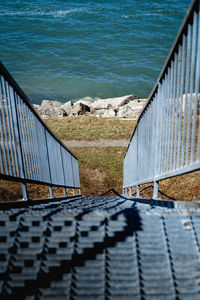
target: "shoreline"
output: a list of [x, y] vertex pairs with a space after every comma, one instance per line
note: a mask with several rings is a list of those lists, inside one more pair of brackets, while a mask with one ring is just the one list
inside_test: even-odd
[[142, 99], [135, 95], [131, 94], [120, 97], [109, 98], [103, 99], [94, 99], [90, 97], [86, 97], [79, 100], [75, 102], [69, 101], [65, 102], [65, 103], [53, 100], [43, 100], [41, 104], [32, 104], [37, 112], [43, 119], [60, 117], [59, 118], [70, 116], [77, 116], [86, 115], [106, 118], [110, 118], [115, 117], [123, 119], [129, 119], [136, 120], [139, 114], [146, 103], [147, 99]]

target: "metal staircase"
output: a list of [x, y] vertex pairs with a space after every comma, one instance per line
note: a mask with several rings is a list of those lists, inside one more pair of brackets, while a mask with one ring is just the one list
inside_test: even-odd
[[[14, 202], [0, 203], [0, 299], [127, 299], [168, 300], [177, 299], [200, 300], [200, 202], [189, 203], [158, 200], [158, 182], [164, 179], [200, 169], [200, 123], [198, 109], [199, 105], [200, 61], [200, 0], [193, 0], [176, 40], [157, 83], [150, 96], [147, 104], [139, 117], [124, 159], [124, 195], [93, 197], [80, 196], [80, 184], [77, 158], [61, 143], [43, 123], [22, 91], [2, 64], [0, 64], [0, 179], [12, 180], [22, 182], [23, 200]], [[30, 200], [26, 188], [26, 183], [35, 183], [49, 186], [50, 195], [48, 199]], [[154, 199], [140, 199], [140, 185], [154, 181]], [[53, 186], [64, 187], [64, 196], [55, 199], [52, 191]], [[71, 197], [66, 195], [66, 188], [72, 188], [75, 196]], [[137, 186], [137, 198], [132, 196], [132, 186]]]

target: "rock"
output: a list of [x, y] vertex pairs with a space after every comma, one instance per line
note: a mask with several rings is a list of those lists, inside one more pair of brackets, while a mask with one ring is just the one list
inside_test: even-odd
[[111, 107], [112, 105], [113, 109], [117, 109], [120, 105], [122, 105], [123, 102], [127, 96], [123, 96], [123, 97], [110, 98], [97, 100], [92, 103], [91, 104], [93, 110], [104, 109], [108, 109], [110, 105]]
[[91, 112], [93, 112], [100, 109], [107, 109], [108, 107], [108, 103], [101, 99], [102, 100], [93, 101], [95, 102], [91, 103]]
[[136, 95], [132, 94], [132, 95], [127, 96], [125, 100], [131, 101], [135, 100], [139, 100], [140, 98]]
[[91, 115], [92, 115], [100, 117], [103, 115], [104, 115], [104, 113], [108, 110], [106, 109], [101, 109], [95, 110], [91, 109]]
[[62, 103], [64, 102], [55, 101], [47, 100], [43, 100], [41, 104], [41, 107], [49, 108], [50, 107], [59, 107], [64, 104]]
[[66, 104], [61, 105], [61, 107], [65, 112], [66, 116], [70, 115], [73, 104], [70, 100], [69, 102], [64, 103]]
[[119, 109], [118, 114], [117, 112], [117, 117], [122, 118], [129, 118], [133, 119], [134, 113], [134, 111], [127, 105], [123, 106], [122, 105]]
[[64, 103], [56, 101], [43, 100], [41, 105], [34, 105], [37, 112], [44, 118], [56, 117], [84, 115], [84, 114], [97, 116], [98, 117], [114, 117], [116, 116], [122, 118], [129, 118], [136, 119], [146, 101], [145, 99], [139, 99], [139, 97], [135, 95], [130, 95], [126, 96], [114, 98], [99, 99], [92, 102], [93, 98], [89, 97], [86, 97], [77, 101], [74, 105], [71, 101]]
[[109, 108], [109, 109], [105, 111], [105, 113], [101, 116], [103, 117], [112, 118], [110, 117], [115, 117], [116, 115], [115, 110], [113, 108]]
[[140, 99], [142, 100], [132, 101], [131, 101], [127, 104], [123, 106], [119, 107], [118, 114], [117, 112], [117, 117], [122, 118], [124, 118], [137, 119], [142, 109], [146, 102], [146, 99]]
[[87, 114], [85, 113], [90, 112], [90, 107], [82, 103], [76, 103], [72, 106], [71, 110], [70, 115], [76, 115], [74, 116], [82, 115]]
[[35, 109], [38, 114], [41, 114], [41, 106], [39, 105], [33, 104], [34, 109]]
[[130, 95], [125, 98], [124, 101], [123, 100], [120, 106], [126, 105], [127, 104], [131, 101], [138, 100], [136, 101], [140, 102], [140, 98], [137, 96], [133, 94], [134, 95]]
[[134, 109], [141, 110], [145, 104], [146, 103], [146, 99], [139, 99], [141, 100], [131, 101], [127, 104], [130, 108], [134, 110]]
[[75, 104], [80, 103], [86, 105], [86, 106], [91, 107], [92, 105], [90, 101], [84, 100], [80, 99], [82, 100], [77, 100], [79, 101], [75, 102]]
[[46, 100], [43, 100], [41, 105], [40, 106], [36, 105], [34, 106], [36, 110], [43, 118], [56, 117], [61, 117], [65, 116], [65, 112], [61, 107], [63, 103], [62, 102]]

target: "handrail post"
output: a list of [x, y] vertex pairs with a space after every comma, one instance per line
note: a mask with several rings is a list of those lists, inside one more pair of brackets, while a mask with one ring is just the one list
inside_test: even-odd
[[129, 194], [130, 198], [132, 195], [132, 189], [133, 188], [129, 187]]
[[[25, 164], [22, 149], [22, 140], [20, 128], [19, 121], [19, 115], [17, 103], [17, 96], [14, 92], [14, 89], [13, 92], [13, 96], [11, 100], [13, 100], [13, 106], [12, 104], [13, 110], [13, 115], [15, 116], [14, 121], [13, 119], [15, 126], [16, 124], [17, 129], [16, 134], [17, 132], [17, 140], [19, 143], [19, 155], [20, 165], [21, 169], [20, 170], [22, 174], [22, 177], [25, 178]], [[28, 200], [28, 195], [27, 190], [26, 183], [22, 183], [22, 188], [23, 200]]]
[[52, 185], [49, 185], [49, 198], [53, 198], [53, 190]]
[[137, 185], [137, 190], [136, 197], [139, 198], [140, 196], [140, 185]]
[[64, 189], [64, 197], [67, 197], [67, 191], [65, 186]]
[[27, 190], [26, 183], [22, 183], [22, 187], [23, 199], [21, 200], [27, 201], [28, 199], [28, 195]]
[[49, 197], [52, 198], [53, 198], [53, 195], [52, 182], [51, 169], [50, 164], [49, 151], [48, 147], [47, 138], [46, 131], [44, 132], [45, 134], [45, 140], [47, 152], [47, 159], [49, 170], [49, 177], [51, 184], [50, 182], [49, 189]]
[[73, 188], [73, 196], [75, 196], [76, 195], [75, 188]]
[[158, 183], [158, 181], [154, 181], [154, 186], [153, 195], [153, 199], [157, 199], [158, 197], [159, 181]]

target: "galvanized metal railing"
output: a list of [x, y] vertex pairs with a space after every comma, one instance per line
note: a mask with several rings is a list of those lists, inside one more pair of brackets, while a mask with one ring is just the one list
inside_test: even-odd
[[192, 1], [177, 37], [157, 82], [145, 106], [138, 119], [125, 155], [124, 162], [123, 187], [126, 194], [129, 187], [131, 194], [131, 187], [137, 186], [137, 196], [140, 197], [140, 185], [145, 183], [154, 182], [154, 198], [158, 198], [158, 182], [167, 178], [183, 174], [200, 169], [200, 118], [199, 114], [200, 104], [200, 0]]
[[80, 190], [80, 184], [78, 162], [77, 158], [61, 143], [45, 125], [36, 112], [26, 96], [8, 72], [0, 61], [0, 179], [13, 180], [22, 182], [23, 192], [23, 198], [28, 199], [26, 183], [44, 184], [50, 186], [50, 197], [53, 197], [52, 186], [64, 187], [64, 195], [66, 195], [66, 188], [72, 188], [75, 195], [75, 189]]

